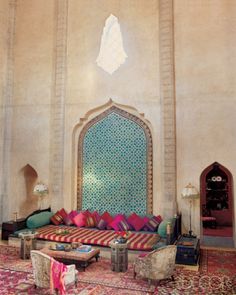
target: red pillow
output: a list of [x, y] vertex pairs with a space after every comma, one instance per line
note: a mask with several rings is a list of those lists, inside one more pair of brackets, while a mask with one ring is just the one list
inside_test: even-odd
[[63, 223], [63, 218], [61, 214], [60, 215], [60, 211], [58, 211], [50, 218], [51, 222], [55, 225], [58, 225]]
[[101, 219], [105, 220], [109, 226], [109, 223], [111, 223], [113, 219], [111, 215], [106, 211], [101, 215]]
[[142, 229], [144, 227], [145, 223], [144, 219], [136, 214], [137, 213], [133, 213], [129, 216], [128, 221], [132, 226], [133, 226], [136, 231], [138, 231]]
[[98, 212], [96, 211], [95, 210], [92, 214], [93, 218], [94, 216], [95, 224], [97, 225], [101, 218]]
[[159, 214], [158, 216], [154, 216], [155, 220], [160, 224], [162, 221], [163, 220], [161, 216]]
[[115, 230], [118, 231], [119, 231], [119, 227], [118, 225], [120, 221], [125, 220], [125, 218], [123, 214], [119, 214], [117, 215], [116, 215], [111, 223], [109, 223], [109, 227], [110, 227]]
[[82, 212], [80, 212], [80, 213], [76, 215], [73, 219], [74, 224], [78, 227], [82, 227], [86, 225], [86, 215]]
[[64, 222], [64, 220], [67, 216], [68, 214], [64, 208], [63, 207], [60, 211], [59, 209], [59, 214], [62, 216], [63, 220]]
[[87, 216], [86, 219], [86, 227], [95, 227], [96, 226], [96, 222], [93, 216], [91, 215], [89, 216]]

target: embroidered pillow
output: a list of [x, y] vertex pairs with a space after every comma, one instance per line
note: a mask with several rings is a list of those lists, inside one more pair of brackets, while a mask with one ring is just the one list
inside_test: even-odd
[[76, 215], [73, 219], [74, 224], [78, 227], [82, 227], [86, 225], [86, 215], [82, 212], [80, 212], [80, 213]]
[[63, 218], [61, 214], [60, 215], [60, 211], [58, 211], [50, 218], [51, 222], [55, 225], [58, 225], [63, 223]]
[[135, 213], [133, 213], [129, 216], [128, 221], [136, 231], [140, 231], [145, 225], [145, 222], [142, 217], [139, 216]]
[[107, 223], [104, 219], [101, 218], [97, 225], [97, 228], [101, 230], [102, 230], [106, 229]]

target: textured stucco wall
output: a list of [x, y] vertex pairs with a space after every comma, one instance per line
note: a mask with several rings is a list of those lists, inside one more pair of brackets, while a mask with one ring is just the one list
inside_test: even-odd
[[[235, 152], [236, 142], [235, 116], [236, 106], [236, 41], [235, 37], [236, 27], [236, 2], [232, 0], [228, 1], [213, 0], [197, 1], [177, 0], [175, 7], [175, 34], [176, 82], [177, 128], [177, 171], [179, 207], [183, 213], [183, 222], [186, 229], [189, 225], [188, 216], [189, 209], [185, 200], [181, 200], [180, 192], [189, 181], [199, 189], [199, 178], [202, 171], [208, 166], [216, 161], [228, 168], [235, 178], [236, 172]], [[194, 207], [193, 228], [195, 232], [200, 233], [200, 214], [199, 201], [195, 201]]]

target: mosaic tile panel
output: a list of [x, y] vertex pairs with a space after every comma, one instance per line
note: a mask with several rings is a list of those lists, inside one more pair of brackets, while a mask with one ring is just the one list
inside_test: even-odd
[[134, 211], [140, 214], [146, 214], [147, 192], [147, 140], [143, 128], [133, 121], [122, 116], [114, 112], [112, 112], [90, 127], [84, 135], [83, 146], [83, 156], [82, 205], [82, 209], [86, 209], [102, 211], [107, 210], [113, 214], [120, 212], [128, 214]]

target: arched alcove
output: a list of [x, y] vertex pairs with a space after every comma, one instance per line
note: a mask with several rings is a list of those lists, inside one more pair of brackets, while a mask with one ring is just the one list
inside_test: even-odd
[[152, 193], [152, 139], [150, 130], [147, 124], [138, 117], [114, 105], [109, 108], [95, 117], [86, 124], [81, 131], [78, 142], [77, 203], [77, 208], [104, 211], [106, 210], [114, 214], [119, 212], [128, 213], [134, 211], [141, 214], [152, 213], [153, 206]]
[[36, 171], [31, 165], [27, 164], [20, 170], [24, 183], [24, 187], [26, 188], [22, 188], [22, 192], [24, 189], [25, 193], [22, 196], [22, 200], [19, 205], [20, 214], [21, 216], [25, 216], [38, 208], [38, 202], [37, 197], [33, 196], [33, 189], [38, 177], [38, 175]]
[[233, 182], [232, 175], [229, 170], [219, 163], [215, 162], [202, 171], [200, 178], [200, 190], [201, 194], [200, 203], [201, 216], [205, 215], [204, 211], [209, 212], [208, 215], [215, 218], [216, 222], [213, 227], [212, 225], [207, 223], [203, 224], [202, 235], [213, 236], [232, 237], [232, 232], [234, 217], [233, 191], [232, 184]]

